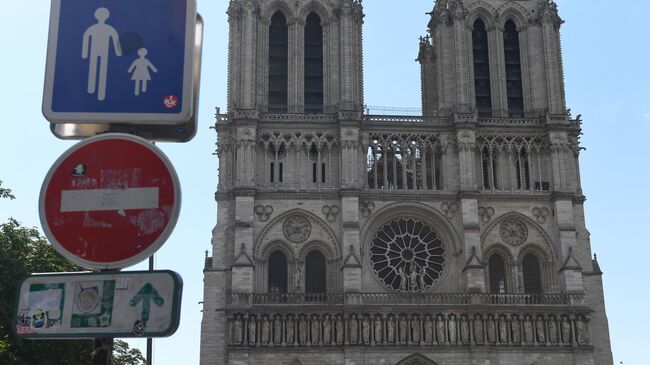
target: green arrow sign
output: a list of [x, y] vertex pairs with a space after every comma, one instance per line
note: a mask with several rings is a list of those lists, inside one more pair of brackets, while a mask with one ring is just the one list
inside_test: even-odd
[[163, 299], [156, 290], [149, 282], [141, 288], [135, 296], [131, 299], [129, 303], [131, 307], [136, 307], [141, 300], [142, 304], [141, 320], [145, 325], [149, 318], [150, 312], [150, 304], [152, 300], [160, 308], [164, 303]]

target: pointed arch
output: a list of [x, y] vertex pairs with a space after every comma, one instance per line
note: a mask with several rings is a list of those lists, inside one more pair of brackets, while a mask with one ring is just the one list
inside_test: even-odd
[[437, 363], [421, 354], [416, 353], [405, 358], [398, 362], [396, 365], [438, 365]]
[[286, 0], [273, 0], [263, 6], [260, 10], [260, 17], [267, 22], [270, 23], [272, 16], [278, 11], [282, 12], [289, 22], [293, 21], [296, 16], [296, 10], [294, 5], [290, 1]]
[[488, 30], [489, 29], [493, 28], [496, 24], [497, 13], [494, 7], [484, 1], [477, 1], [468, 7], [469, 15], [467, 19], [467, 24], [470, 29], [477, 19], [481, 19], [485, 24]]
[[329, 24], [333, 14], [331, 10], [333, 6], [330, 1], [324, 0], [312, 0], [303, 2], [299, 7], [297, 11], [297, 17], [305, 21], [311, 13], [315, 13], [321, 20], [323, 27]]
[[[557, 255], [556, 250], [551, 243], [552, 241], [545, 230], [531, 218], [523, 214], [516, 212], [508, 212], [498, 217], [491, 223], [487, 226], [481, 235], [481, 245], [484, 252], [488, 252], [493, 249], [504, 249], [513, 252], [513, 257], [516, 257], [515, 263], [520, 263], [521, 253], [529, 249], [537, 250], [541, 254], [545, 261], [554, 262]], [[524, 244], [516, 248], [505, 248], [500, 239], [487, 239], [493, 235], [496, 229], [497, 233], [500, 226], [506, 219], [515, 218], [525, 223], [529, 231], [534, 231], [540, 239], [538, 240], [529, 238]], [[529, 232], [529, 237], [532, 235]]]
[[[327, 252], [332, 255], [331, 259], [336, 260], [341, 259], [341, 254], [339, 250], [339, 243], [337, 237], [329, 225], [313, 213], [307, 211], [299, 208], [297, 208], [285, 212], [272, 219], [257, 236], [254, 247], [253, 254], [254, 259], [264, 259], [264, 252], [268, 252], [270, 246], [276, 244], [280, 241], [283, 245], [288, 246], [281, 237], [276, 235], [277, 238], [269, 239], [269, 232], [276, 230], [281, 230], [282, 224], [286, 218], [292, 215], [300, 215], [308, 219], [312, 226], [317, 226], [322, 230], [322, 234], [317, 237], [313, 235], [308, 238], [300, 247], [306, 247], [317, 242], [320, 247], [326, 248]], [[300, 256], [296, 253], [293, 258], [297, 260]], [[292, 247], [291, 252], [295, 253]]]
[[505, 25], [508, 20], [513, 20], [517, 27], [518, 32], [519, 31], [523, 30], [526, 26], [528, 22], [527, 21], [530, 17], [529, 12], [521, 5], [510, 1], [505, 3], [496, 10], [497, 18], [496, 23], [499, 28], [503, 29]]
[[303, 363], [300, 359], [296, 357], [289, 365], [303, 365]]

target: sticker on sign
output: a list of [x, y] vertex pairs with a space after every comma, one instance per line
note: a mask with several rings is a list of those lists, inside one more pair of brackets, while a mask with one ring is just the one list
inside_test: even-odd
[[180, 187], [176, 173], [166, 156], [153, 144], [141, 138], [124, 134], [105, 134], [82, 141], [64, 153], [54, 164], [48, 173], [42, 187], [39, 203], [40, 218], [45, 234], [57, 251], [74, 263], [92, 269], [110, 269], [123, 268], [140, 262], [155, 252], [170, 235], [178, 218], [180, 207]]

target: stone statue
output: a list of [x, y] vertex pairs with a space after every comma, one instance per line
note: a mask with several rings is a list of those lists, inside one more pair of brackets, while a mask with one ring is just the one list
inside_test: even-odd
[[411, 319], [410, 325], [411, 335], [411, 342], [416, 343], [416, 344], [420, 342], [421, 327], [419, 317], [415, 314]]
[[336, 318], [335, 330], [336, 332], [336, 342], [339, 346], [344, 344], [344, 323], [340, 315], [337, 315]]
[[311, 325], [311, 341], [313, 344], [322, 343], [321, 341], [320, 326], [320, 322], [317, 316], [313, 316], [312, 318]]
[[407, 336], [408, 328], [408, 324], [407, 320], [404, 316], [400, 316], [399, 321], [399, 340], [400, 344], [406, 344], [408, 340], [408, 334]]
[[373, 335], [374, 337], [374, 341], [378, 344], [382, 343], [383, 337], [382, 319], [381, 316], [376, 316], [374, 322], [374, 331]]
[[420, 290], [423, 291], [426, 289], [426, 281], [425, 283], [426, 270], [425, 268], [421, 268], [419, 277], [418, 278], [419, 280]]
[[331, 332], [332, 328], [329, 314], [326, 314], [324, 319], [323, 322], [322, 329], [323, 327], [323, 342], [326, 344], [330, 344], [332, 341], [332, 337]]
[[520, 323], [518, 317], [513, 317], [511, 324], [512, 338], [512, 342], [515, 344], [520, 344], [521, 342], [520, 329]]
[[269, 320], [267, 316], [264, 316], [262, 322], [262, 335], [261, 333], [262, 340], [261, 340], [263, 345], [269, 344], [270, 340], [270, 334], [271, 336], [270, 329], [270, 324]]
[[370, 321], [368, 317], [364, 316], [362, 320], [362, 340], [364, 344], [370, 344]]
[[349, 321], [349, 333], [350, 343], [353, 344], [357, 344], [358, 340], [358, 325], [356, 315], [353, 314], [350, 318]]
[[496, 330], [494, 321], [492, 316], [490, 314], [486, 322], [486, 329], [487, 339], [490, 344], [494, 344], [496, 341]]
[[400, 290], [403, 291], [407, 291], [408, 285], [407, 281], [407, 277], [403, 269], [403, 267], [400, 267], [398, 271], [398, 274], [400, 278]]
[[456, 320], [454, 315], [451, 315], [448, 320], [449, 340], [450, 343], [455, 344], [457, 341], [457, 327]]
[[571, 344], [571, 324], [568, 320], [566, 316], [564, 318], [563, 316], [562, 327], [562, 342], [565, 344]]
[[446, 334], [445, 336], [446, 328], [446, 324], [443, 316], [442, 315], [438, 315], [436, 323], [436, 333], [437, 339], [439, 344], [444, 344], [446, 340]]
[[302, 345], [306, 344], [308, 340], [308, 327], [306, 317], [303, 313], [300, 318], [298, 326], [298, 333], [299, 343]]
[[524, 342], [528, 345], [532, 345], [533, 343], [533, 327], [531, 321], [530, 316], [526, 315], [526, 317], [524, 321]]
[[537, 340], [540, 345], [546, 345], [545, 324], [544, 320], [542, 317], [538, 317], [535, 324], [536, 328], [537, 336]]
[[585, 324], [584, 322], [581, 318], [577, 318], [575, 322], [576, 333], [577, 343], [580, 345], [587, 345], [588, 342], [585, 328]]
[[287, 318], [285, 326], [286, 332], [285, 336], [286, 338], [286, 343], [290, 345], [294, 344], [295, 340], [294, 333], [295, 330], [294, 317], [291, 315], [287, 317]]
[[463, 344], [470, 344], [469, 325], [467, 319], [464, 315], [461, 319], [460, 328], [461, 336], [461, 340]]
[[273, 336], [273, 342], [276, 344], [281, 344], [283, 339], [282, 333], [283, 325], [281, 316], [276, 316], [274, 322], [273, 327], [274, 325]]
[[428, 315], [425, 320], [424, 327], [425, 342], [431, 345], [434, 341], [433, 330], [433, 325], [432, 318]]
[[394, 343], [395, 339], [395, 326], [394, 319], [392, 316], [387, 319], [386, 327], [387, 331], [386, 335], [388, 344], [389, 343]]
[[299, 263], [296, 268], [296, 270], [294, 274], [294, 280], [296, 291], [297, 292], [302, 292], [302, 273], [301, 266]]
[[410, 292], [417, 292], [418, 290], [417, 284], [418, 280], [418, 276], [417, 268], [415, 264], [411, 264], [411, 270], [408, 276], [409, 288]]
[[474, 318], [474, 340], [476, 344], [482, 344], [484, 343], [483, 336], [483, 324], [482, 319], [479, 315]]
[[508, 343], [507, 325], [507, 321], [503, 316], [499, 318], [499, 325], [498, 323], [499, 331], [499, 341], [504, 344]]
[[249, 321], [248, 322], [248, 331], [249, 345], [253, 346], [255, 345], [257, 340], [256, 329], [256, 322], [255, 317], [250, 317]]
[[550, 343], [552, 344], [556, 344], [558, 343], [557, 332], [557, 325], [554, 317], [549, 318], [548, 327], [548, 338]]
[[232, 343], [238, 345], [242, 343], [242, 320], [241, 316], [238, 315], [235, 320], [234, 322], [233, 339]]

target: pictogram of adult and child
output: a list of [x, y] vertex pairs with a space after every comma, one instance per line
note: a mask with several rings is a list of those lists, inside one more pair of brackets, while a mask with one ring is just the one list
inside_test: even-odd
[[[82, 44], [82, 59], [89, 59], [89, 67], [87, 89], [88, 94], [97, 94], [97, 99], [102, 102], [106, 97], [106, 88], [108, 73], [108, 62], [111, 46], [112, 45], [115, 54], [118, 58], [122, 56], [122, 49], [117, 31], [111, 26], [105, 23], [111, 14], [107, 8], [101, 7], [95, 10], [94, 15], [98, 22], [90, 27], [84, 32]], [[134, 95], [139, 95], [147, 92], [147, 84], [151, 77], [150, 71], [157, 73], [157, 68], [146, 57], [148, 52], [146, 48], [139, 48], [137, 52], [139, 57], [134, 61], [128, 69], [127, 73], [132, 74], [131, 78], [134, 82]]]

